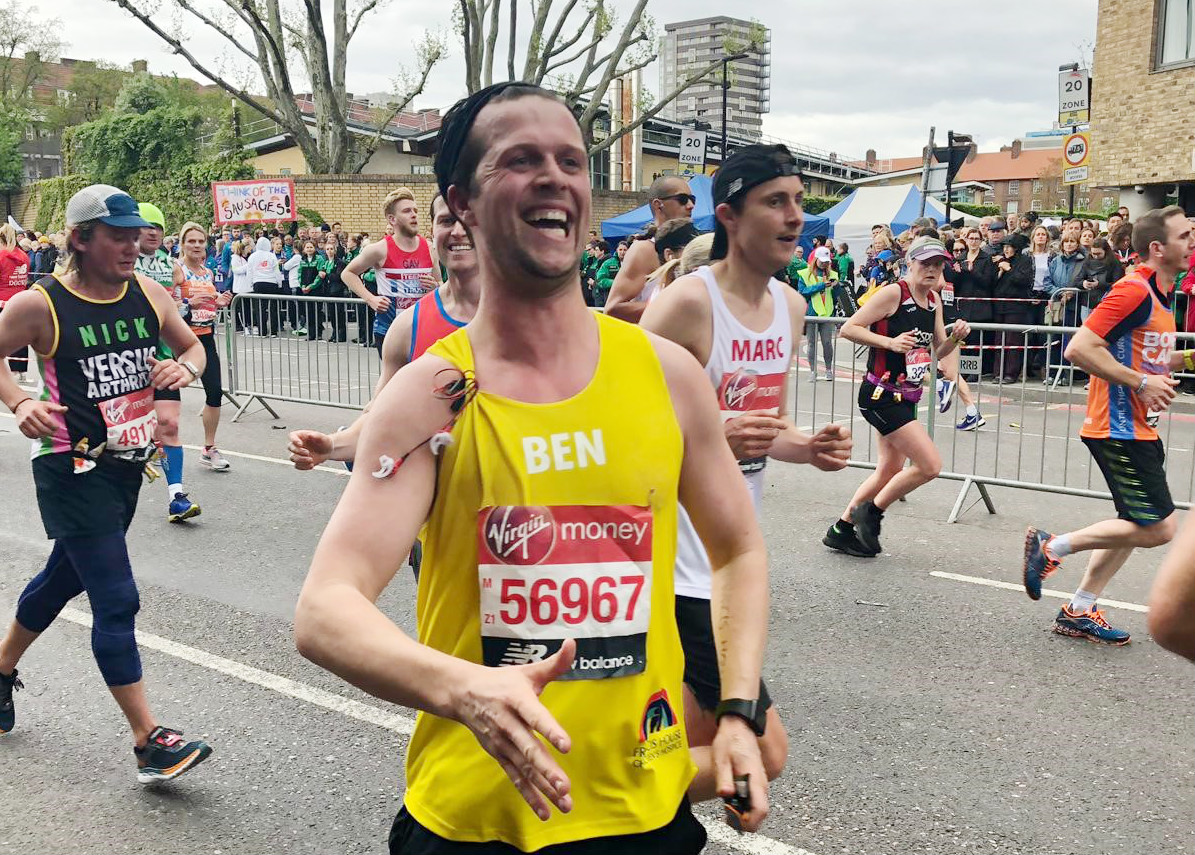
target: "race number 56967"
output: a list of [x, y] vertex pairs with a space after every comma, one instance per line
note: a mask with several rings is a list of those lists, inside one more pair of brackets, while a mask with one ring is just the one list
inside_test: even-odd
[[508, 577], [501, 579], [498, 616], [502, 623], [511, 626], [521, 626], [529, 623], [543, 627], [560, 623], [571, 626], [579, 626], [590, 622], [609, 624], [620, 621], [633, 624], [645, 580], [641, 573], [615, 576], [603, 575], [591, 580], [578, 576], [559, 580], [545, 575], [532, 581], [521, 577]]

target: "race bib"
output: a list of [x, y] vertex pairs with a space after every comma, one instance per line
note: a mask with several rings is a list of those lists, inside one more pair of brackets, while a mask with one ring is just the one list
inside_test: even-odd
[[106, 451], [113, 453], [142, 450], [152, 444], [158, 420], [154, 404], [152, 387], [97, 403], [106, 426], [107, 436]]
[[642, 673], [646, 665], [646, 638], [650, 621], [651, 603], [653, 522], [651, 508], [627, 505], [607, 506], [564, 505], [560, 506], [497, 506], [480, 509], [478, 520], [479, 589], [483, 662], [488, 666], [520, 665], [543, 660], [557, 651], [568, 637], [576, 640], [577, 650], [572, 670], [561, 680], [604, 679]]
[[190, 325], [194, 327], [214, 327], [217, 316], [217, 312], [209, 309], [200, 309], [192, 308], [190, 316]]
[[399, 270], [387, 270], [384, 277], [379, 277], [377, 281], [379, 295], [390, 297], [394, 303], [396, 310], [401, 311], [418, 301], [425, 294], [432, 290], [424, 287], [420, 277], [425, 274], [433, 273], [431, 268], [411, 268]]
[[930, 364], [930, 355], [927, 348], [914, 348], [905, 355], [906, 369], [906, 382], [912, 385], [920, 385], [927, 374]]
[[940, 294], [944, 305], [954, 306], [955, 301], [954, 283], [946, 282], [941, 289]]

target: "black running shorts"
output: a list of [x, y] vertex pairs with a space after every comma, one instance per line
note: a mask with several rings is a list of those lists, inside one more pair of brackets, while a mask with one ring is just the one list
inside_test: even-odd
[[1111, 493], [1119, 518], [1144, 526], [1152, 525], [1169, 517], [1175, 510], [1164, 469], [1165, 451], [1161, 440], [1092, 439], [1084, 437], [1083, 441], [1099, 466]]
[[[693, 692], [703, 710], [713, 712], [721, 700], [720, 675], [712, 626], [710, 601], [705, 599], [675, 596], [675, 613], [681, 642], [685, 658], [684, 682]], [[767, 709], [773, 704], [764, 682], [761, 678], [758, 699], [762, 709]]]
[[55, 453], [33, 458], [32, 465], [37, 500], [47, 537], [52, 540], [67, 537], [97, 536], [127, 531], [135, 513], [145, 465], [102, 456], [95, 467], [81, 474], [74, 474], [73, 454]]
[[907, 424], [916, 421], [916, 404], [909, 401], [895, 402], [891, 394], [886, 392], [877, 400], [872, 397], [877, 387], [865, 380], [861, 383], [858, 399], [861, 416], [883, 436], [890, 434]]
[[181, 389], [155, 389], [153, 395], [154, 401], [181, 401]]
[[[672, 820], [662, 827], [648, 832], [589, 839], [547, 846], [536, 850], [537, 855], [642, 855], [646, 853], [667, 853], [671, 855], [697, 855], [708, 841], [705, 829], [693, 815], [686, 796]], [[438, 836], [416, 821], [403, 805], [393, 822], [388, 841], [390, 855], [523, 855], [522, 851], [509, 844], [498, 842], [455, 842]], [[504, 777], [494, 785], [514, 787]]]

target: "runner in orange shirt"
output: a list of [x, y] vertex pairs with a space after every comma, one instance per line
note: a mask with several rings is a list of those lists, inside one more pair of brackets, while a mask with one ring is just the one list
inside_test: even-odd
[[1065, 356], [1091, 375], [1086, 418], [1080, 434], [1108, 483], [1119, 516], [1060, 536], [1030, 526], [1026, 535], [1023, 571], [1025, 588], [1031, 599], [1040, 599], [1042, 582], [1058, 569], [1064, 556], [1078, 551], [1093, 551], [1079, 589], [1058, 614], [1053, 629], [1060, 634], [1116, 645], [1128, 644], [1130, 633], [1111, 627], [1095, 604], [1098, 597], [1135, 548], [1161, 546], [1172, 540], [1176, 529], [1175, 510], [1166, 479], [1163, 444], [1148, 421], [1149, 411], [1165, 410], [1174, 398], [1177, 382], [1169, 374], [1183, 366], [1195, 370], [1194, 351], [1175, 351], [1176, 329], [1170, 302], [1175, 279], [1195, 249], [1195, 230], [1179, 206], [1151, 210], [1134, 226], [1134, 249], [1144, 261], [1119, 281], [1097, 306], [1066, 348]]

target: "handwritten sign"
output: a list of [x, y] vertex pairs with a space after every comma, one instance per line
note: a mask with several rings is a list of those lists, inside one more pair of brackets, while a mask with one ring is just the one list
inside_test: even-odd
[[278, 220], [289, 221], [296, 218], [296, 201], [293, 181], [285, 179], [212, 182], [215, 219], [218, 226]]

